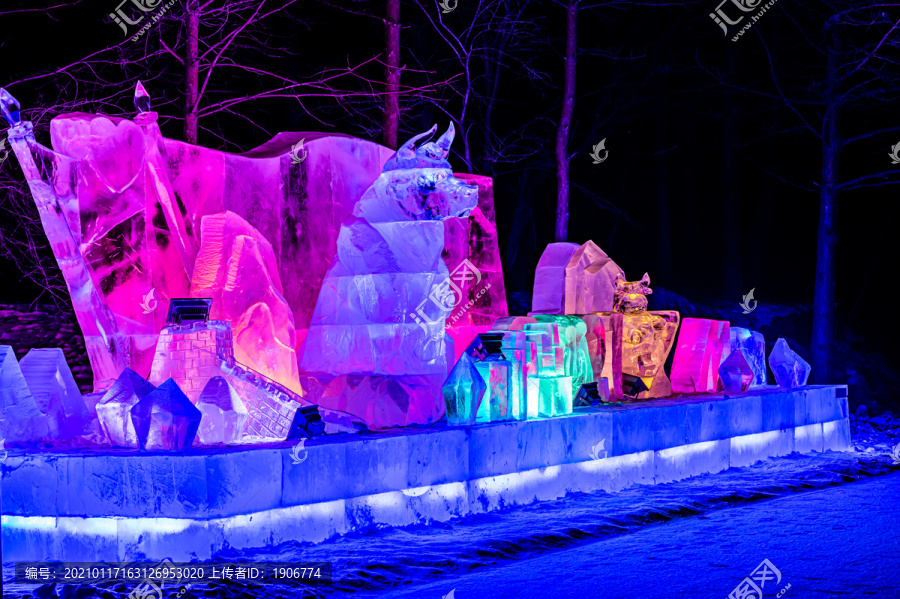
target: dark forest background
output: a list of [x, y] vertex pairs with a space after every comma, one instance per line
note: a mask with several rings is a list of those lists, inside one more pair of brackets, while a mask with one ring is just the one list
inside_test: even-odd
[[[854, 329], [859, 346], [899, 359], [889, 320], [893, 269], [900, 245], [896, 232], [898, 167], [888, 155], [900, 140], [897, 115], [900, 3], [777, 0], [738, 41], [731, 41], [748, 19], [724, 32], [710, 17], [718, 2], [514, 2], [461, 0], [446, 14], [436, 2], [327, 2], [281, 0], [177, 1], [139, 40], [129, 39], [111, 18], [119, 0], [61, 0], [50, 2], [0, 0], [0, 84], [16, 97], [41, 143], [49, 146], [48, 119], [63, 112], [84, 111], [131, 117], [134, 85], [143, 80], [167, 137], [191, 139], [194, 119], [198, 144], [234, 152], [249, 151], [281, 131], [332, 131], [384, 142], [385, 79], [390, 68], [390, 9], [399, 9], [398, 140], [453, 120], [458, 132], [451, 158], [455, 170], [492, 175], [504, 271], [511, 312], [528, 311], [535, 266], [544, 247], [556, 238], [559, 163], [555, 152], [564, 105], [567, 42], [576, 49], [571, 126], [564, 140], [570, 172], [567, 241], [594, 240], [635, 280], [648, 271], [652, 283], [701, 304], [718, 302], [739, 314], [741, 297], [753, 288], [759, 304], [801, 304], [808, 319], [814, 296], [822, 188], [826, 184], [837, 207], [834, 311], [835, 339]], [[12, 154], [0, 167], [0, 302], [66, 301], [62, 280], [42, 236], [33, 206], [23, 199], [21, 173]], [[189, 77], [191, 12], [197, 20], [200, 96]], [[609, 158], [595, 165], [589, 153], [604, 138]], [[833, 382], [845, 382], [848, 373], [836, 367]], [[739, 14], [730, 1], [723, 9], [734, 18]], [[159, 9], [159, 0], [132, 0]]]

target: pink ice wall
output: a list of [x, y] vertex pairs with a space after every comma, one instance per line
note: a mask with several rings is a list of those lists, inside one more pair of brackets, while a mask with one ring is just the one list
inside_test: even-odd
[[[86, 114], [57, 116], [50, 124], [53, 149], [71, 159], [57, 159], [54, 185], [64, 219], [88, 265], [91, 278], [126, 345], [126, 365], [148, 377], [159, 331], [164, 324], [169, 298], [191, 296], [190, 283], [201, 242], [202, 217], [229, 211], [243, 218], [271, 244], [276, 260], [284, 299], [293, 315], [296, 348], [302, 345], [323, 279], [334, 255], [340, 225], [367, 188], [373, 183], [393, 151], [378, 144], [339, 134], [281, 133], [264, 145], [239, 156], [163, 138], [153, 120], [133, 121]], [[476, 328], [487, 326], [507, 312], [494, 215], [492, 180], [486, 176], [457, 175], [479, 187], [479, 206], [468, 219], [446, 220], [444, 259], [451, 273], [466, 258], [483, 274], [480, 283], [469, 282], [463, 289], [465, 297], [453, 311], [449, 324], [458, 343], [467, 343]], [[106, 343], [97, 338], [91, 357], [96, 389], [104, 388], [119, 373], [98, 370]], [[75, 310], [84, 331], [93, 330], [94, 315]], [[292, 156], [292, 148], [303, 139], [303, 148]]]

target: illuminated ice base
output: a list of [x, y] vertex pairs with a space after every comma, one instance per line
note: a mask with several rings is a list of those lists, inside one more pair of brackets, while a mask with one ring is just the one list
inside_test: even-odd
[[110, 454], [23, 453], [12, 449], [2, 467], [3, 561], [121, 561], [171, 558], [176, 561], [207, 558], [224, 547], [245, 548], [272, 546], [289, 540], [317, 542], [374, 524], [398, 526], [433, 521], [562, 497], [571, 492], [617, 491], [634, 484], [657, 484], [748, 465], [765, 458], [799, 452], [849, 449], [850, 440], [846, 386], [809, 386], [788, 390], [771, 386], [736, 396], [704, 395], [601, 408], [579, 408], [572, 416], [485, 424], [465, 428], [443, 427], [385, 431], [375, 434], [317, 437], [307, 443], [294, 461], [290, 443], [254, 448], [207, 449], [161, 454], [122, 449]]

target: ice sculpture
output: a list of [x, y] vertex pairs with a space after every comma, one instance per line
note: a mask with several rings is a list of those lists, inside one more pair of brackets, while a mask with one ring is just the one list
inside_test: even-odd
[[[448, 269], [455, 303], [447, 320], [447, 330], [489, 326], [498, 318], [508, 314], [495, 222], [492, 178], [482, 176], [457, 173], [453, 175], [464, 183], [478, 187], [478, 203], [467, 218], [452, 217], [444, 219], [444, 233], [445, 243], [443, 258]], [[466, 348], [476, 333], [474, 332], [461, 347]]]
[[0, 114], [10, 127], [17, 127], [21, 121], [20, 107], [16, 99], [8, 93], [6, 89], [0, 88]]
[[[518, 416], [531, 418], [571, 413], [573, 398], [582, 384], [574, 384], [575, 379], [585, 382], [593, 381], [593, 375], [586, 336], [587, 328], [581, 320], [573, 316], [535, 314], [527, 317], [509, 317], [498, 319], [494, 329], [504, 333], [504, 352], [509, 351], [516, 361], [519, 351], [524, 355], [523, 365], [524, 369], [521, 401], [526, 414]], [[566, 384], [570, 387], [569, 391], [562, 391]], [[555, 379], [552, 381], [542, 381], [538, 379]]]
[[538, 415], [548, 417], [565, 415], [573, 413], [573, 397], [571, 377], [565, 376], [556, 377], [536, 377], [539, 391], [539, 398]]
[[[161, 383], [171, 377], [193, 403], [198, 401], [202, 391], [214, 377], [222, 376], [247, 408], [246, 434], [253, 437], [284, 440], [298, 434], [299, 409], [311, 406], [311, 402], [284, 386], [251, 369], [246, 368], [235, 360], [230, 322], [209, 320], [205, 321], [187, 321], [182, 324], [171, 324], [164, 327], [160, 334], [150, 379], [154, 383]], [[337, 418], [343, 420], [345, 415]]]
[[[520, 411], [516, 419], [533, 418], [538, 417], [539, 397], [539, 385], [536, 380], [539, 372], [539, 351], [544, 351], [544, 346], [551, 346], [549, 336], [539, 331], [525, 331], [525, 326], [532, 323], [537, 323], [536, 318], [529, 316], [511, 316], [499, 318], [495, 322], [491, 330], [504, 333], [503, 352], [509, 351], [515, 360], [521, 359], [523, 371], [519, 382], [514, 382], [514, 387], [518, 387], [519, 407]], [[555, 362], [553, 362], [552, 370], [554, 377], [556, 372]]]
[[[142, 137], [138, 145], [137, 125], [129, 123], [119, 129], [114, 122], [104, 118], [93, 127], [89, 116], [79, 115], [72, 117], [72, 125], [78, 128], [80, 137], [89, 141], [95, 137], [116, 140], [119, 165], [109, 160], [94, 160], [81, 148], [74, 149], [83, 159], [83, 169], [77, 169], [77, 159], [55, 154], [35, 142], [31, 123], [18, 121], [18, 105], [10, 111], [11, 97], [0, 89], [0, 106], [16, 121], [8, 131], [8, 137], [31, 190], [46, 235], [64, 276], [83, 335], [93, 369], [95, 390], [107, 388], [132, 358], [139, 361], [139, 342], [131, 343], [119, 329], [119, 322], [112, 316], [107, 295], [101, 288], [117, 280], [111, 261], [133, 255], [130, 251], [113, 251], [113, 242], [98, 233], [98, 214], [109, 214], [112, 219], [126, 215], [115, 233], [116, 247], [129, 246], [136, 230], [144, 229], [143, 220], [132, 216], [143, 209], [134, 194], [119, 196], [123, 177], [104, 176], [110, 169], [125, 175], [125, 184], [141, 185], [129, 170], [133, 169], [135, 153], [143, 153]], [[79, 214], [78, 194], [82, 189], [102, 197], [97, 208], [82, 224]], [[128, 283], [148, 276], [149, 268], [142, 271], [132, 269]], [[133, 320], [137, 324], [147, 320], [147, 316]], [[95, 240], [91, 243], [84, 243], [86, 239]], [[141, 145], [137, 152], [131, 150]]]
[[536, 323], [537, 319], [532, 316], [509, 316], [499, 318], [494, 322], [491, 328], [494, 330], [499, 330], [522, 331], [525, 324]]
[[806, 385], [808, 380], [811, 369], [810, 365], [791, 349], [784, 338], [779, 338], [776, 342], [772, 351], [769, 356], [769, 365], [776, 379], [778, 386], [785, 388], [791, 388]]
[[487, 388], [486, 384], [469, 353], [464, 351], [451, 371], [442, 388], [443, 396], [445, 401], [448, 424], [455, 426], [475, 424], [477, 413], [483, 401]]
[[613, 307], [616, 280], [620, 277], [624, 279], [624, 272], [593, 241], [588, 240], [573, 253], [565, 270], [565, 314], [583, 314], [593, 312], [611, 311]]
[[146, 395], [131, 408], [130, 412], [134, 430], [137, 436], [141, 449], [152, 450], [180, 450], [190, 448], [200, 425], [202, 414], [179, 388], [173, 379], [169, 379]]
[[572, 243], [550, 243], [540, 258], [536, 271], [531, 314], [583, 314], [591, 312], [612, 311], [616, 278], [624, 276], [623, 271], [591, 240], [580, 246]]
[[139, 441], [131, 417], [131, 408], [153, 391], [156, 387], [131, 369], [126, 368], [119, 376], [110, 389], [105, 393], [96, 406], [97, 415], [104, 433], [111, 445], [122, 447], [139, 447]]
[[666, 397], [672, 394], [672, 387], [663, 367], [673, 346], [681, 315], [676, 311], [647, 311], [648, 300], [646, 296], [652, 293], [649, 277], [646, 273], [640, 281], [628, 282], [621, 278], [617, 279], [614, 304], [617, 312], [623, 313], [622, 328], [622, 374], [636, 376], [642, 379], [648, 390], [637, 395], [638, 399]]
[[[530, 415], [534, 410], [532, 397], [537, 396], [537, 416], [553, 416], [571, 413], [573, 405], [573, 398], [578, 388], [573, 389], [572, 376], [566, 368], [567, 351], [571, 354], [584, 351], [585, 355], [579, 359], [572, 355], [572, 369], [576, 362], [588, 361], [586, 342], [580, 347], [567, 348], [568, 337], [561, 335], [561, 325], [551, 317], [551, 319], [523, 325], [524, 332], [537, 344], [537, 376], [530, 380], [528, 410]], [[564, 325], [567, 329], [570, 325], [567, 320]], [[573, 335], [573, 346], [577, 341]]]
[[47, 418], [51, 438], [60, 439], [70, 439], [89, 434], [91, 430], [92, 417], [85, 403], [69, 368], [62, 349], [58, 348], [34, 348], [19, 362], [22, 374], [40, 410]]
[[743, 352], [745, 358], [753, 372], [754, 376], [751, 387], [767, 385], [767, 377], [765, 347], [765, 340], [762, 333], [739, 327], [730, 327], [730, 351], [733, 352], [739, 349]]
[[736, 394], [744, 392], [748, 390], [754, 379], [754, 373], [745, 357], [744, 353], [740, 348], [735, 351], [732, 351], [719, 367], [718, 372], [723, 387], [726, 392], [732, 394]]
[[363, 418], [369, 410], [348, 398], [358, 393], [347, 377], [371, 376], [374, 395], [367, 400], [388, 410], [375, 409], [378, 419], [366, 421], [373, 428], [433, 422], [445, 414], [440, 392], [448, 371], [445, 336], [445, 320], [457, 298], [441, 253], [444, 247], [444, 218], [466, 216], [477, 205], [477, 188], [465, 184], [451, 174], [447, 158], [454, 133], [452, 125], [436, 143], [426, 143], [414, 149], [415, 142], [434, 133], [436, 127], [404, 144], [386, 164], [384, 172], [362, 197], [340, 229], [337, 252], [320, 291], [300, 361], [302, 371], [340, 379], [336, 384], [347, 392], [318, 398], [320, 405], [346, 410]]
[[0, 344], [0, 403], [0, 438], [8, 444], [36, 441], [50, 436], [46, 417], [40, 411], [34, 397], [28, 387], [12, 347]]
[[247, 425], [248, 413], [244, 403], [223, 377], [217, 376], [209, 380], [200, 395], [196, 405], [202, 414], [201, 424], [198, 430], [198, 435], [200, 442], [207, 445], [211, 444], [232, 443], [239, 441], [243, 436]]
[[203, 216], [201, 226], [201, 244], [195, 261], [191, 283], [191, 296], [213, 298], [210, 318], [231, 322], [235, 360], [302, 395], [298, 377], [293, 314], [283, 297], [276, 258], [271, 245], [260, 233], [245, 220], [232, 212]]
[[588, 349], [588, 354], [594, 381], [602, 376], [601, 373], [605, 362], [606, 352], [605, 328], [602, 320], [595, 315], [585, 315], [582, 319], [585, 324], [585, 339]]
[[514, 419], [519, 412], [520, 398], [513, 393], [519, 388], [515, 383], [518, 373], [517, 365], [507, 358], [502, 348], [503, 333], [488, 333], [479, 335], [467, 351], [472, 356], [476, 356], [475, 367], [481, 376], [486, 386], [486, 394], [476, 414], [476, 422], [494, 422]]
[[[133, 121], [81, 113], [58, 116], [49, 123], [54, 152], [35, 142], [30, 122], [20, 122], [18, 104], [5, 92], [0, 93], [0, 105], [10, 121], [9, 139], [32, 191], [48, 239], [63, 272], [86, 343], [97, 390], [107, 390], [126, 366], [144, 375], [149, 373], [159, 330], [165, 323], [165, 307], [171, 297], [190, 297], [194, 264], [201, 246], [202, 218], [228, 211], [240, 216], [271, 244], [282, 287], [281, 294], [294, 316], [294, 350], [301, 348], [323, 280], [336, 251], [339, 229], [361, 196], [376, 179], [393, 151], [377, 144], [343, 135], [307, 132], [281, 133], [264, 145], [238, 156], [161, 137], [146, 89], [135, 96], [139, 113]], [[445, 254], [450, 271], [466, 259], [482, 273], [481, 285], [461, 287], [463, 301], [454, 310], [450, 329], [464, 329], [459, 337], [471, 339], [476, 332], [467, 328], [487, 325], [494, 316], [507, 314], [496, 236], [491, 179], [464, 174], [460, 179], [478, 185], [478, 207], [467, 220], [445, 220]], [[255, 323], [268, 320], [261, 307], [247, 316]], [[303, 160], [296, 160], [294, 147], [304, 139]], [[275, 322], [281, 316], [270, 307]]]
[[601, 312], [581, 316], [587, 327], [586, 338], [588, 345], [591, 364], [595, 381], [600, 381], [602, 377], [608, 380], [609, 396], [611, 401], [623, 400], [622, 373], [622, 350], [623, 344], [622, 337], [624, 326], [624, 314], [616, 312]]
[[511, 419], [524, 420], [527, 416], [527, 382], [529, 374], [533, 369], [536, 374], [536, 348], [534, 344], [529, 342], [526, 333], [522, 331], [503, 331], [498, 333], [501, 337], [501, 350], [504, 356], [509, 360], [513, 367], [510, 377], [510, 390], [509, 394], [511, 405]]
[[525, 333], [518, 331], [493, 331], [479, 334], [465, 350], [444, 383], [443, 390], [448, 412], [448, 422], [455, 425], [470, 424], [477, 422], [493, 422], [526, 418], [525, 392], [528, 366], [526, 360], [528, 342]]
[[220, 367], [222, 362], [234, 362], [233, 337], [230, 324], [225, 321], [209, 320], [200, 322], [196, 321], [189, 321], [182, 324], [168, 324], [161, 329], [148, 382], [158, 385], [170, 378], [174, 379], [179, 388], [195, 403], [201, 392], [211, 378], [222, 374]]
[[563, 314], [566, 306], [565, 295], [566, 290], [565, 271], [572, 256], [579, 247], [576, 243], [559, 242], [548, 244], [540, 258], [536, 268], [532, 300], [532, 313]]
[[[536, 320], [541, 323], [556, 323], [563, 351], [563, 376], [571, 377], [572, 391], [573, 398], [584, 383], [595, 381], [586, 335], [587, 327], [584, 321], [576, 316], [554, 315], [535, 315]], [[526, 330], [536, 330], [530, 325], [526, 325]]]
[[676, 346], [671, 375], [672, 391], [679, 393], [716, 393], [718, 384], [718, 370], [729, 347], [730, 331], [730, 322], [692, 318], [684, 318]]

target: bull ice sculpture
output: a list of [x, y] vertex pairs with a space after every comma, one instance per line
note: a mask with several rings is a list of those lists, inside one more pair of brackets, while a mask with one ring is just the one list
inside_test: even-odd
[[363, 195], [340, 228], [336, 252], [320, 290], [299, 367], [323, 384], [315, 401], [325, 407], [347, 411], [364, 419], [371, 428], [431, 423], [443, 416], [445, 409], [440, 388], [447, 375], [448, 360], [453, 360], [452, 345], [445, 333], [445, 321], [453, 304], [445, 300], [451, 292], [447, 268], [441, 256], [444, 245], [444, 218], [468, 216], [478, 203], [477, 187], [465, 184], [454, 176], [447, 159], [454, 134], [453, 124], [438, 140], [415, 147], [415, 143], [434, 134], [438, 126], [409, 140], [386, 163], [380, 176]]

